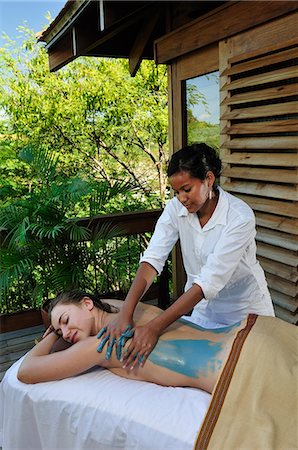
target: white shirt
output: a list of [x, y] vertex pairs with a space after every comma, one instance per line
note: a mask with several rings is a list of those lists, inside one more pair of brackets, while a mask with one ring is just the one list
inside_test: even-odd
[[149, 245], [140, 261], [147, 262], [160, 274], [167, 258], [175, 243], [180, 239], [183, 261], [187, 276], [186, 291], [195, 283], [203, 289], [204, 297], [194, 308], [191, 319], [200, 325], [211, 328], [226, 325], [230, 325], [246, 317], [247, 313], [255, 313], [261, 315], [274, 315], [273, 307], [263, 270], [256, 258], [255, 229], [255, 218], [252, 210], [246, 203], [219, 188], [219, 199], [215, 210], [206, 225], [202, 229], [196, 213], [189, 213], [176, 197], [169, 201], [158, 221]]

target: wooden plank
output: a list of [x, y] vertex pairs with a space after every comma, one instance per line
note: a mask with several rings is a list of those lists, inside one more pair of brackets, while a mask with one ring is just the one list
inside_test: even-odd
[[11, 355], [18, 352], [25, 351], [25, 352], [31, 349], [35, 344], [35, 339], [34, 337], [29, 340], [31, 341], [24, 342], [14, 346], [10, 346], [5, 348], [1, 350], [0, 359], [0, 364], [4, 362], [8, 361], [11, 359]]
[[42, 324], [42, 319], [40, 310], [29, 310], [15, 313], [7, 314], [0, 314], [0, 334], [7, 332], [25, 328], [30, 327], [37, 326]]
[[192, 21], [179, 29], [160, 38], [155, 41], [155, 60], [159, 63], [166, 63], [178, 57], [190, 52], [244, 31], [267, 21], [288, 13], [297, 9], [293, 2], [285, 1], [281, 2], [277, 1], [273, 1], [255, 2], [252, 9], [250, 1], [242, 1], [240, 2], [230, 2], [211, 12], [204, 16]]
[[[296, 252], [298, 251], [298, 237], [290, 234], [286, 233], [279, 232], [275, 230], [271, 230], [261, 227], [257, 227], [257, 232], [256, 239], [257, 241], [272, 245]], [[285, 261], [281, 260], [281, 262], [287, 263]], [[297, 266], [297, 259], [296, 264]]]
[[281, 183], [298, 183], [298, 169], [285, 169], [261, 168], [253, 167], [250, 171], [244, 166], [234, 166], [232, 167], [227, 167], [222, 171], [222, 175], [226, 177], [252, 180], [269, 181]]
[[239, 152], [230, 153], [222, 157], [222, 162], [226, 163], [235, 164], [247, 165], [252, 166], [252, 170], [254, 170], [254, 166], [265, 166], [286, 167], [290, 167], [297, 168], [297, 155], [292, 153], [257, 153], [243, 152], [239, 151]]
[[267, 213], [255, 212], [256, 220], [256, 224], [259, 226], [271, 229], [276, 230], [295, 235], [298, 235], [298, 219], [288, 218], [278, 215], [269, 214]]
[[266, 73], [258, 74], [237, 80], [228, 82], [227, 84], [222, 87], [222, 90], [231, 91], [241, 88], [248, 87], [257, 86], [278, 81], [279, 82], [291, 79], [297, 78], [297, 67], [289, 67], [271, 71]]
[[288, 281], [274, 275], [272, 275], [268, 273], [266, 273], [266, 277], [268, 285], [268, 287], [294, 298], [297, 296], [298, 292], [298, 286], [294, 283]]
[[154, 8], [146, 17], [142, 23], [135, 39], [135, 41], [130, 51], [129, 58], [129, 62], [130, 74], [134, 77], [141, 63], [142, 59], [143, 53], [150, 37], [158, 20], [160, 14], [159, 10]]
[[161, 210], [149, 210], [145, 211], [122, 213], [118, 213], [107, 215], [103, 215], [97, 216], [90, 218], [83, 218], [79, 219], [77, 223], [81, 226], [88, 227], [91, 231], [96, 232], [100, 226], [104, 226], [107, 222], [111, 227], [116, 227], [119, 232], [116, 236], [124, 236], [128, 235], [137, 234], [149, 231], [153, 231], [155, 225], [157, 220], [161, 213]]
[[[32, 334], [36, 335], [42, 333], [44, 330], [44, 325], [37, 325], [39, 326], [27, 327], [23, 328], [12, 331], [1, 333], [1, 341], [9, 341], [12, 339], [18, 338], [24, 336], [32, 335]], [[22, 314], [24, 313], [19, 313]]]
[[284, 51], [280, 51], [275, 54], [271, 54], [248, 61], [237, 64], [232, 65], [232, 67], [225, 70], [221, 75], [229, 76], [237, 74], [259, 68], [263, 68], [267, 65], [271, 65], [286, 61], [291, 60], [298, 57], [298, 48], [293, 48]]
[[223, 134], [233, 135], [237, 135], [246, 134], [244, 135], [263, 133], [284, 133], [297, 132], [298, 128], [296, 119], [287, 119], [283, 120], [278, 120], [258, 122], [246, 123], [239, 123], [228, 126], [224, 128], [221, 132]]
[[254, 119], [264, 117], [268, 117], [279, 116], [298, 113], [298, 102], [296, 101], [277, 104], [273, 104], [262, 106], [256, 106], [252, 107], [235, 109], [231, 111], [227, 111], [224, 115], [221, 116], [221, 119], [227, 120], [244, 119]]
[[284, 309], [279, 307], [280, 306], [276, 306], [275, 309], [276, 317], [280, 318], [281, 319], [294, 325], [297, 325], [298, 321], [298, 314], [296, 314], [294, 315]]
[[256, 56], [262, 56], [271, 52], [276, 52], [277, 49], [284, 48], [297, 42], [297, 27], [298, 15], [296, 11], [294, 13], [269, 21], [251, 30], [245, 31], [233, 36], [230, 40], [233, 47], [233, 54], [229, 61], [230, 64], [240, 61], [250, 58], [256, 58]]
[[[222, 146], [230, 149], [237, 149], [241, 150], [248, 149], [252, 150], [254, 149], [258, 150], [267, 149], [289, 149], [298, 150], [298, 141], [297, 136], [276, 136], [274, 137], [260, 137], [244, 139], [239, 139], [235, 138], [225, 144]], [[297, 164], [297, 157], [295, 154], [295, 163], [295, 167]]]
[[222, 183], [222, 186], [226, 191], [252, 195], [258, 195], [266, 197], [293, 200], [295, 201], [298, 200], [298, 193], [296, 185], [295, 187], [265, 183], [260, 182], [258, 183], [254, 182], [236, 181]]
[[[234, 45], [234, 49], [233, 56], [230, 57], [228, 61], [231, 66], [243, 61], [244, 60], [249, 60], [261, 57], [270, 54], [276, 53], [297, 45], [298, 44], [297, 33], [297, 25], [298, 15], [296, 12], [285, 17], [283, 17], [263, 25], [256, 29], [261, 31], [259, 38], [263, 42], [252, 42], [252, 48], [246, 47], [243, 53], [243, 41], [247, 39], [248, 35], [252, 35], [256, 30], [245, 32], [240, 36], [234, 36], [231, 40]], [[277, 33], [279, 32], [283, 39], [276, 40], [275, 38]], [[287, 38], [285, 30], [289, 31]], [[240, 47], [239, 43], [242, 43], [242, 50]]]
[[244, 93], [236, 94], [223, 98], [221, 105], [234, 105], [246, 103], [251, 102], [255, 102], [267, 100], [277, 99], [290, 97], [296, 95], [298, 91], [298, 86], [297, 82], [292, 84], [264, 89]]
[[7, 361], [3, 363], [0, 365], [1, 371], [1, 373], [4, 372], [10, 368], [15, 361], [16, 361], [26, 353], [27, 352], [21, 352], [17, 354], [9, 361]]
[[296, 253], [286, 249], [284, 249], [280, 247], [273, 246], [260, 241], [258, 241], [257, 244], [257, 254], [258, 258], [262, 256], [272, 260], [296, 267], [297, 267], [297, 255]]
[[258, 260], [264, 270], [265, 271], [275, 276], [279, 276], [279, 277], [292, 282], [295, 283], [298, 281], [298, 274], [297, 267], [290, 266], [282, 263], [281, 262], [273, 261], [270, 259], [259, 256], [258, 255]]
[[242, 194], [237, 194], [237, 196], [247, 203], [251, 208], [258, 211], [271, 213], [274, 214], [278, 214], [284, 216], [296, 218], [298, 217], [298, 212], [297, 203], [289, 201], [279, 201], [275, 199], [271, 199]]
[[189, 54], [191, 55], [186, 55], [180, 58], [177, 62], [177, 76], [180, 81], [189, 79], [195, 77], [210, 73], [218, 70], [219, 64], [219, 54], [218, 45], [217, 43]]
[[72, 27], [64, 36], [51, 47], [48, 50], [49, 64], [50, 72], [55, 71], [62, 67], [66, 64], [74, 60], [76, 56], [73, 48], [72, 35]]
[[275, 305], [277, 305], [289, 311], [294, 314], [298, 312], [298, 300], [294, 299], [291, 297], [287, 295], [280, 292], [273, 290], [275, 289], [270, 289], [270, 291], [271, 297]]

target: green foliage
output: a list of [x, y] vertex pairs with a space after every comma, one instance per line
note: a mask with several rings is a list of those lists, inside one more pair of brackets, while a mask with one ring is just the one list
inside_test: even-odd
[[[143, 61], [137, 74], [133, 79], [129, 73], [127, 61], [105, 58], [79, 58], [54, 74], [49, 72], [47, 55], [44, 48], [36, 41], [34, 32], [20, 26], [18, 43], [7, 38], [7, 44], [0, 50], [0, 112], [3, 119], [0, 124], [0, 231], [2, 239], [0, 253], [0, 292], [3, 312], [38, 304], [58, 290], [76, 286], [87, 289], [110, 290], [119, 288], [118, 280], [122, 280], [122, 286], [131, 282], [127, 269], [128, 264], [136, 269], [140, 247], [146, 244], [146, 237], [141, 243], [133, 239], [110, 239], [116, 231], [106, 226], [93, 235], [79, 223], [78, 217], [158, 207], [163, 205], [168, 195], [165, 170], [168, 160], [167, 132], [168, 128], [166, 67], [150, 61]], [[189, 103], [204, 102], [204, 98], [195, 88], [191, 88]], [[197, 123], [189, 124], [192, 139], [202, 141], [203, 129], [198, 140]]]
[[[133, 192], [135, 186], [117, 182], [110, 184], [105, 180], [100, 181], [79, 177], [71, 177], [67, 178], [57, 171], [58, 157], [47, 151], [28, 146], [21, 153], [21, 157], [38, 177], [39, 185], [25, 196], [0, 209], [0, 231], [2, 239], [0, 251], [0, 296], [2, 313], [14, 309], [15, 293], [23, 296], [22, 303], [28, 305], [39, 304], [57, 291], [78, 287], [87, 289], [98, 288], [95, 270], [102, 259], [103, 250], [107, 245], [107, 241], [119, 233], [119, 229], [108, 224], [103, 226], [94, 233], [80, 223], [76, 216], [77, 206], [84, 203], [90, 205], [90, 210], [95, 214], [107, 210], [109, 203], [118, 196], [128, 191]], [[111, 260], [114, 249], [109, 249]]]
[[165, 66], [156, 66], [152, 61], [144, 61], [136, 76], [132, 78], [129, 73], [127, 61], [123, 60], [91, 58], [80, 58], [56, 73], [49, 73], [47, 56], [43, 47], [37, 43], [34, 34], [22, 26], [20, 32], [23, 37], [22, 46], [8, 40], [6, 48], [0, 49], [0, 107], [4, 110], [15, 138], [13, 147], [18, 150], [29, 144], [46, 149], [56, 149], [60, 157], [60, 163], [64, 172], [70, 176], [82, 171], [91, 175], [96, 179], [129, 179], [138, 184], [147, 206], [159, 206], [165, 200], [166, 192], [165, 168], [168, 157], [167, 130], [168, 125], [167, 110], [167, 82]]
[[215, 125], [197, 120], [197, 119], [192, 116], [193, 119], [188, 121], [187, 133], [188, 135], [188, 144], [190, 145], [196, 142], [203, 142], [209, 145], [214, 148], [219, 148], [220, 142], [219, 143], [220, 136], [220, 132], [219, 125]]

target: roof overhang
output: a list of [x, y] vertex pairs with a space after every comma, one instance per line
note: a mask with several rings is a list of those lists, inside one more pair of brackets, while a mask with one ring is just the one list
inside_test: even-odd
[[39, 40], [46, 42], [46, 47], [49, 57], [50, 70], [55, 71], [79, 56], [96, 56], [130, 58], [130, 72], [134, 75], [139, 66], [141, 59], [153, 59], [153, 40], [165, 33], [164, 24], [164, 2], [146, 1], [141, 2], [135, 1], [130, 2], [95, 0], [76, 0], [67, 2], [57, 17], [48, 28], [40, 35]]
[[68, 0], [58, 15], [46, 30], [40, 35], [39, 40], [46, 42], [46, 47], [49, 57], [50, 71], [56, 71], [79, 56], [94, 56], [128, 58], [130, 65], [130, 71], [133, 76], [136, 72], [142, 59], [154, 59], [154, 41], [199, 16], [217, 7], [225, 1], [155, 1], [151, 0], [142, 1], [86, 0]]

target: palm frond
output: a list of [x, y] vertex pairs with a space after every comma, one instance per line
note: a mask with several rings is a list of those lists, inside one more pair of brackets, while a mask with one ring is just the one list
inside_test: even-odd
[[119, 225], [114, 225], [111, 223], [103, 223], [97, 227], [93, 236], [92, 243], [96, 244], [97, 241], [102, 242], [103, 240], [106, 241], [110, 239], [112, 239], [121, 235], [124, 233], [124, 229]]
[[41, 224], [37, 223], [30, 226], [30, 229], [35, 236], [40, 239], [46, 238], [49, 239], [54, 239], [58, 237], [58, 236], [62, 234], [65, 228], [63, 225], [57, 224], [52, 225], [50, 224], [48, 225], [43, 223]]
[[80, 225], [76, 222], [80, 219], [75, 219], [73, 220], [69, 220], [69, 221], [65, 226], [66, 231], [69, 233], [69, 236], [72, 241], [76, 241], [76, 242], [89, 240], [90, 238], [90, 230], [86, 227]]
[[55, 178], [57, 174], [56, 173], [59, 157], [49, 150], [45, 150], [41, 148], [36, 148], [31, 145], [28, 145], [21, 150], [20, 155], [20, 159], [28, 163], [36, 173], [40, 175], [42, 180], [49, 182]]
[[32, 261], [30, 257], [21, 257], [21, 255], [5, 251], [1, 251], [0, 276], [0, 291], [8, 292], [7, 291], [13, 283], [29, 273], [32, 269]]

